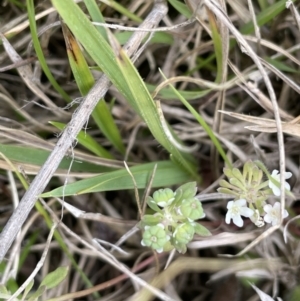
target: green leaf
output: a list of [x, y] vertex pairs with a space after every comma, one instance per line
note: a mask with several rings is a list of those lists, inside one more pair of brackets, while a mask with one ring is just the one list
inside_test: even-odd
[[[126, 169], [123, 169], [98, 175], [98, 176], [82, 180], [63, 186], [41, 195], [41, 197], [53, 197], [83, 194], [84, 193], [119, 190], [126, 189], [134, 189], [134, 185], [131, 177]], [[187, 181], [190, 179], [190, 175], [184, 171], [176, 164], [170, 161], [161, 161], [159, 162], [154, 162], [131, 167], [130, 170], [134, 177], [138, 188], [141, 189], [145, 188], [153, 171], [155, 164], [157, 164], [157, 169], [153, 180], [152, 187], [166, 187]]]
[[7, 294], [8, 296], [9, 293], [5, 285], [4, 284], [0, 284], [0, 294]]
[[[274, 4], [270, 5], [256, 16], [256, 19], [258, 26], [262, 26], [269, 22], [270, 21], [274, 20], [276, 16], [278, 16], [282, 11], [286, 9], [286, 0], [282, 0], [278, 1], [275, 1]], [[252, 20], [245, 25], [241, 27], [240, 32], [243, 34], [251, 34], [254, 30], [254, 26]], [[297, 0], [291, 0], [294, 4]]]
[[278, 60], [267, 57], [267, 58], [264, 59], [279, 70], [285, 72], [295, 73], [299, 73], [299, 71], [294, 68], [293, 68], [289, 66], [285, 63]]
[[34, 1], [32, 0], [27, 0], [26, 3], [28, 13], [28, 17], [30, 26], [31, 36], [34, 47], [40, 64], [43, 70], [49, 81], [56, 90], [67, 102], [71, 102], [71, 99], [69, 95], [62, 89], [53, 76], [48, 66], [44, 56], [42, 48], [39, 41], [36, 25], [35, 16], [34, 5]]
[[22, 300], [25, 300], [26, 297], [31, 290], [34, 284], [34, 280], [31, 280], [27, 286], [26, 287], [24, 292], [22, 296]]
[[46, 287], [44, 286], [40, 287], [42, 286], [40, 286], [37, 291], [33, 293], [27, 301], [34, 301], [38, 300], [39, 297], [46, 291]]
[[118, 58], [110, 46], [97, 30], [91, 23], [77, 5], [71, 0], [52, 0], [52, 3], [75, 36], [85, 48], [89, 54], [98, 65], [109, 78], [116, 87], [130, 103], [131, 105], [144, 120], [155, 138], [172, 154], [172, 158], [196, 178], [198, 177], [193, 162], [192, 157], [181, 153], [170, 143], [162, 130], [161, 126], [153, 100], [141, 78], [138, 74], [135, 68], [125, 54], [121, 50]]
[[148, 196], [146, 201], [149, 207], [156, 212], [161, 212], [161, 210], [157, 205], [155, 201], [154, 201], [152, 197]]
[[10, 298], [11, 296], [11, 294], [7, 294], [3, 293], [0, 292], [0, 298], [6, 300]]
[[31, 251], [31, 248], [34, 244], [40, 235], [40, 231], [41, 230], [37, 229], [30, 234], [26, 240], [26, 241], [23, 246], [22, 244], [22, 249], [19, 261], [19, 270], [20, 270], [24, 263], [26, 259], [29, 255]]
[[[62, 28], [66, 44], [67, 52], [70, 64], [75, 80], [82, 95], [86, 96], [92, 87], [96, 83], [79, 45], [67, 26], [63, 24]], [[100, 99], [92, 113], [93, 118], [99, 128], [108, 139], [115, 147], [118, 150], [123, 154], [125, 153], [125, 148], [122, 141], [121, 135], [115, 123], [111, 113], [104, 99]], [[106, 158], [114, 158], [111, 154], [102, 148], [101, 149], [97, 148], [100, 152], [100, 156]]]
[[131, 92], [129, 99], [131, 104], [143, 119], [145, 121], [153, 135], [159, 142], [162, 145], [167, 149], [172, 156], [172, 158], [195, 177], [196, 177], [196, 173], [194, 167], [191, 163], [194, 159], [192, 157], [182, 153], [173, 145], [165, 133], [160, 119], [157, 110], [156, 106], [149, 92], [134, 66], [123, 51], [121, 50], [117, 61], [120, 67], [122, 73], [127, 83], [129, 92]]
[[[41, 166], [42, 166], [50, 154], [50, 151], [41, 150], [23, 146], [19, 146], [7, 145], [0, 144], [0, 152], [4, 154], [8, 158], [13, 161]], [[107, 172], [114, 169], [103, 166], [104, 167], [87, 162], [83, 161], [77, 162], [75, 160], [72, 165], [72, 171], [83, 172]], [[68, 170], [71, 162], [72, 158], [64, 158], [61, 162], [59, 166], [60, 169]]]
[[[95, 0], [84, 0], [84, 2], [93, 21], [94, 22], [105, 23], [105, 20]], [[107, 29], [102, 26], [97, 26], [97, 29], [104, 38], [108, 41], [108, 38], [106, 30]]]
[[132, 20], [137, 22], [141, 22], [142, 21], [139, 17], [132, 13], [127, 9], [123, 6], [117, 2], [112, 0], [102, 0], [100, 1], [113, 8], [121, 14], [121, 16], [127, 17]]
[[215, 81], [216, 83], [220, 83], [222, 79], [222, 63], [223, 59], [222, 46], [223, 48], [222, 42], [222, 38], [219, 32], [216, 20], [214, 15], [209, 11], [208, 14], [210, 26], [212, 30], [212, 37], [214, 45], [214, 52], [216, 56], [217, 70], [217, 75]]
[[[206, 132], [211, 140], [215, 146], [220, 155], [229, 167], [231, 166], [231, 163], [225, 152], [222, 147], [222, 146], [219, 141], [215, 135], [213, 131], [203, 118], [187, 101], [174, 87], [174, 86], [170, 84], [170, 87], [189, 111], [192, 113], [195, 118], [203, 128]], [[165, 80], [166, 80], [165, 76], [162, 74]]]
[[155, 215], [157, 216], [151, 215], [144, 215], [142, 218], [142, 219], [140, 223], [141, 227], [148, 226], [153, 226], [158, 224], [162, 221], [163, 217], [163, 215]]
[[54, 271], [45, 276], [45, 277], [42, 282], [41, 281], [40, 287], [44, 286], [48, 289], [52, 288], [56, 286], [62, 282], [66, 277], [68, 273], [69, 267], [59, 267]]
[[[174, 40], [171, 34], [163, 32], [156, 32], [153, 36], [149, 42], [151, 44], [157, 44], [157, 43], [161, 44], [172, 45], [174, 41]], [[116, 38], [120, 45], [123, 45], [129, 40], [133, 33], [131, 32], [118, 32], [114, 34], [115, 38]], [[143, 41], [143, 42], [147, 41], [147, 39], [146, 37]], [[95, 25], [97, 28], [99, 27]]]
[[181, 189], [181, 193], [180, 198], [181, 200], [186, 199], [193, 198], [195, 196], [197, 189], [196, 184], [198, 183], [194, 182], [190, 182], [185, 184], [184, 184], [179, 187], [178, 188], [176, 191], [176, 195]]
[[177, 0], [168, 0], [168, 1], [179, 13], [183, 15], [187, 18], [191, 18], [192, 15], [190, 11], [187, 6], [183, 3]]
[[211, 236], [211, 232], [206, 228], [200, 224], [198, 223], [194, 223], [194, 225], [195, 233], [201, 236]]
[[[191, 100], [198, 99], [206, 95], [210, 92], [210, 90], [196, 91], [190, 91], [178, 90], [179, 93], [187, 100]], [[178, 97], [174, 91], [170, 88], [169, 87], [165, 87], [159, 91], [157, 95], [158, 98], [160, 99], [171, 100], [178, 99]], [[146, 84], [147, 87], [150, 93], [153, 93], [155, 90], [156, 88], [157, 87], [149, 84]]]

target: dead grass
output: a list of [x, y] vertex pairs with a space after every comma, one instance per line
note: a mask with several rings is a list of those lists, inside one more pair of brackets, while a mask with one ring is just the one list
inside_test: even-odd
[[[141, 234], [135, 227], [139, 217], [134, 189], [128, 190], [115, 190], [74, 195], [62, 199], [46, 198], [30, 214], [11, 248], [0, 265], [1, 282], [13, 293], [30, 276], [45, 250], [52, 220], [59, 223], [41, 268], [35, 277], [35, 283], [39, 284], [46, 274], [60, 266], [70, 266], [67, 278], [61, 285], [43, 294], [40, 300], [155, 300], [259, 300], [258, 296], [249, 284], [249, 281], [271, 296], [289, 300], [297, 300], [300, 251], [298, 221], [296, 217], [299, 211], [298, 197], [299, 191], [299, 85], [299, 1], [295, 1], [286, 8], [284, 1], [232, 1], [200, 1], [203, 6], [197, 7], [198, 0], [188, 2], [196, 21], [177, 28], [171, 27], [187, 20], [180, 2], [179, 11], [168, 2], [169, 10], [159, 27], [169, 27], [143, 48], [135, 64], [149, 90], [161, 104], [162, 114], [180, 140], [191, 149], [197, 171], [201, 178], [198, 197], [202, 202], [206, 215], [203, 223], [214, 235], [209, 238], [195, 237], [186, 254], [173, 254], [166, 271], [169, 253], [156, 254], [141, 246]], [[56, 121], [66, 124], [76, 115], [78, 104], [68, 107], [68, 100], [56, 91], [42, 70], [34, 49], [23, 2], [5, 1], [0, 12], [0, 32], [5, 35], [12, 47], [21, 58], [12, 63], [2, 44], [0, 55], [0, 150], [4, 155], [0, 162], [1, 185], [0, 228], [4, 227], [25, 192], [24, 184], [10, 172], [17, 168], [30, 183], [58, 141], [61, 132], [48, 121]], [[225, 224], [226, 197], [216, 193], [219, 180], [223, 178], [224, 162], [207, 132], [167, 86], [171, 83], [176, 87], [213, 130], [233, 165], [240, 168], [247, 160], [261, 160], [269, 170], [291, 171], [293, 176], [290, 182], [295, 199], [282, 196], [281, 203], [289, 212], [289, 217], [281, 226], [257, 228], [247, 218], [243, 228]], [[111, 155], [111, 159], [96, 155], [79, 141], [69, 148], [63, 162], [55, 172], [45, 191], [124, 166], [124, 159], [130, 166], [169, 159], [169, 154], [153, 137], [142, 118], [115, 87], [111, 85], [105, 97], [126, 149], [122, 154], [100, 130], [94, 119], [90, 118], [88, 124], [83, 123], [86, 132]], [[48, 67], [60, 87], [71, 100], [82, 101], [82, 96], [72, 74], [58, 17], [49, 1], [37, 1], [35, 5], [38, 32], [42, 32], [40, 42]], [[118, 1], [119, 5], [135, 15], [97, 2], [107, 22], [128, 27], [139, 26], [138, 18], [145, 19], [151, 10], [154, 1]], [[89, 55], [84, 53], [95, 80], [102, 75]], [[284, 7], [269, 20], [266, 12], [282, 2]], [[30, 152], [25, 148], [7, 152], [6, 145], [28, 147], [45, 153]], [[221, 45], [213, 36], [213, 26], [218, 29]], [[257, 24], [251, 28], [244, 25], [253, 20]], [[109, 29], [120, 36], [123, 29]], [[67, 205], [62, 214], [61, 205], [64, 201]], [[139, 191], [142, 201], [144, 189]], [[120, 39], [127, 41], [128, 37], [124, 35]], [[239, 258], [230, 258], [239, 253]], [[163, 79], [160, 70], [168, 80]]]

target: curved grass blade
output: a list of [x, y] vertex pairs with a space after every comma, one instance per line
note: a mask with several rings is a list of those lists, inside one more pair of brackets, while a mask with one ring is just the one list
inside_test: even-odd
[[[71, 0], [60, 1], [58, 0], [52, 0], [53, 5], [55, 6], [61, 16], [76, 37], [82, 44], [93, 59], [113, 83], [116, 87], [125, 97], [140, 116], [144, 119], [153, 135], [172, 155], [176, 161], [180, 163], [182, 167], [189, 171], [193, 176], [197, 178], [194, 166], [187, 160], [188, 157], [191, 162], [193, 157], [183, 155], [176, 149], [170, 143], [162, 131], [153, 101], [143, 82], [130, 62], [125, 54], [122, 55], [122, 64], [119, 59], [117, 64], [116, 56], [110, 46], [87, 18], [76, 4]], [[144, 108], [145, 104], [150, 110], [149, 112]], [[132, 80], [124, 75], [129, 76], [134, 76]], [[134, 90], [134, 96], [132, 92]]]
[[[207, 90], [191, 91], [189, 91], [179, 90], [180, 94], [187, 100], [192, 100], [200, 98], [208, 94], [210, 91], [208, 88]], [[166, 100], [172, 100], [177, 99], [177, 95], [175, 94], [173, 90], [168, 87], [165, 87], [158, 91], [157, 97], [160, 99], [162, 98]], [[146, 84], [147, 89], [148, 89], [151, 94], [155, 91], [157, 87], [153, 85], [149, 84]]]
[[175, 160], [188, 171], [194, 176], [197, 177], [194, 167], [192, 167], [191, 163], [194, 159], [192, 157], [186, 154], [182, 154], [171, 142], [166, 135], [164, 131], [154, 102], [144, 83], [140, 77], [137, 71], [131, 62], [123, 51], [121, 50], [117, 61], [120, 67], [122, 73], [128, 84], [128, 88], [131, 92], [130, 103], [135, 107], [137, 111], [146, 123], [156, 139], [167, 149]]
[[[170, 85], [171, 88], [178, 97], [180, 100], [188, 109], [190, 111], [206, 132], [215, 146], [217, 150], [223, 159], [230, 168], [232, 165], [221, 145], [219, 141], [212, 130], [202, 117], [184, 98], [173, 86], [174, 85]], [[162, 75], [166, 81], [166, 77], [162, 74]]]

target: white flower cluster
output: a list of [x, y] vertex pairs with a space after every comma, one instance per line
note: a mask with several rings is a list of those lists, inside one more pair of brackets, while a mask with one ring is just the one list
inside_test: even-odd
[[[240, 198], [228, 202], [227, 207], [228, 210], [226, 215], [225, 222], [230, 225], [231, 219], [235, 225], [239, 227], [242, 227], [244, 223], [242, 217], [248, 217], [256, 226], [261, 227], [266, 223], [272, 224], [272, 226], [280, 224], [281, 218], [281, 206], [279, 202], [276, 202], [273, 206], [264, 202], [266, 201], [261, 202], [261, 208], [255, 209], [252, 203], [248, 208], [248, 203], [246, 199]], [[266, 184], [261, 186], [269, 185], [268, 186], [270, 190], [270, 194], [274, 193], [273, 194], [278, 197], [280, 196], [280, 191], [278, 183], [280, 182], [280, 175], [278, 170], [274, 170], [268, 180]], [[288, 179], [293, 175], [289, 172], [285, 172], [284, 177], [286, 179]], [[290, 185], [285, 181], [285, 189], [290, 191]], [[288, 215], [288, 211], [284, 210], [282, 218], [286, 218]]]

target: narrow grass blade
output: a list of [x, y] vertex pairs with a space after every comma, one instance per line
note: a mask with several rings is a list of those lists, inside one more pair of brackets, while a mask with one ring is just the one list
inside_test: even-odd
[[220, 83], [222, 79], [222, 63], [223, 59], [222, 50], [222, 39], [219, 33], [218, 27], [214, 16], [209, 10], [208, 15], [210, 25], [212, 32], [212, 37], [214, 45], [214, 52], [216, 56], [217, 74], [215, 81], [216, 83]]
[[[210, 90], [189, 91], [179, 90], [179, 93], [187, 100], [192, 100], [200, 98], [208, 94], [209, 91], [210, 93]], [[165, 87], [159, 91], [157, 95], [158, 98], [162, 98], [166, 100], [172, 100], [175, 98], [177, 98], [177, 96], [172, 89], [168, 87]], [[145, 84], [151, 94], [152, 93], [155, 91], [156, 88], [157, 87], [149, 84]]]
[[132, 93], [129, 99], [130, 103], [134, 106], [136, 110], [147, 124], [154, 137], [158, 140], [160, 144], [164, 146], [170, 153], [176, 161], [188, 171], [195, 176], [195, 171], [191, 164], [192, 160], [192, 157], [182, 153], [172, 144], [170, 140], [165, 133], [155, 104], [152, 98], [145, 85], [135, 68], [131, 62], [122, 50], [121, 50], [117, 61], [120, 67], [122, 73], [128, 84], [128, 88]]
[[[274, 20], [276, 16], [286, 9], [286, 5], [287, 1], [285, 0], [281, 0], [269, 6], [258, 14], [256, 19], [257, 21], [258, 26], [262, 26], [269, 22], [269, 21]], [[254, 26], [252, 21], [250, 21], [250, 22], [243, 26], [242, 26], [240, 30], [242, 34], [251, 34], [254, 30]], [[297, 0], [291, 0], [294, 4]]]
[[[228, 166], [229, 167], [233, 166], [232, 165], [221, 145], [219, 141], [214, 134], [212, 130], [202, 117], [182, 96], [171, 84], [170, 86], [171, 88], [181, 101], [193, 115], [206, 132], [215, 146], [217, 150], [221, 156]], [[164, 75], [162, 74], [165, 80], [166, 79]]]
[[122, 16], [125, 16], [132, 20], [137, 22], [141, 22], [143, 20], [137, 16], [136, 15], [132, 13], [127, 9], [123, 6], [117, 2], [112, 0], [101, 0], [101, 2], [106, 4], [108, 6], [114, 9], [119, 12]]
[[[105, 23], [105, 20], [99, 9], [99, 8], [95, 0], [84, 0], [84, 2], [91, 17], [93, 21], [94, 22]], [[99, 26], [97, 29], [106, 41], [108, 41], [108, 38], [106, 30], [104, 27]]]
[[[281, 0], [277, 2], [276, 2], [268, 7], [257, 15], [256, 19], [258, 26], [262, 26], [272, 20], [285, 9], [286, 9], [286, 0]], [[249, 34], [253, 33], [254, 29], [254, 26], [252, 21], [251, 21], [246, 24], [242, 26], [241, 25], [240, 32], [243, 34]], [[197, 8], [197, 5], [191, 1], [186, 0], [187, 4], [188, 2], [190, 7], [191, 11], [195, 12]], [[211, 62], [216, 56], [215, 54], [211, 54], [206, 60], [206, 62]], [[231, 40], [230, 44], [230, 48], [232, 48], [236, 45], [236, 41], [235, 40]], [[200, 69], [206, 65], [201, 64], [201, 66], [197, 66], [199, 70]], [[296, 2], [298, 0], [291, 0], [292, 2]]]
[[[91, 72], [83, 54], [76, 40], [72, 34], [69, 30], [66, 25], [62, 26], [66, 44], [68, 57], [73, 74], [79, 89], [82, 95], [85, 96], [89, 91], [95, 83], [94, 78]], [[92, 114], [94, 120], [102, 132], [113, 145], [119, 151], [123, 154], [125, 153], [125, 147], [122, 141], [121, 135], [116, 125], [109, 109], [105, 101], [103, 99], [99, 101]], [[103, 149], [102, 156], [106, 158], [112, 158], [113, 156]]]
[[[60, 1], [58, 0], [52, 0], [52, 2], [68, 26], [76, 37], [82, 44], [90, 55], [98, 65], [130, 103], [140, 116], [144, 119], [155, 138], [171, 153], [173, 157], [181, 166], [187, 170], [197, 178], [197, 175], [192, 164], [187, 161], [188, 156], [184, 156], [176, 149], [172, 146], [161, 130], [153, 101], [143, 82], [132, 65], [129, 61], [126, 55], [122, 55], [122, 64], [119, 59], [117, 64], [116, 56], [110, 46], [87, 18], [76, 4], [71, 0]], [[139, 106], [141, 103], [151, 110], [148, 113], [143, 106], [142, 111]], [[126, 76], [134, 76], [133, 79], [123, 77]], [[130, 81], [131, 87], [128, 86], [128, 81]], [[191, 155], [188, 160], [192, 160]], [[134, 96], [132, 93], [134, 90]], [[134, 81], [134, 86], [132, 85]]]
[[69, 102], [72, 100], [71, 99], [67, 93], [62, 89], [53, 76], [48, 66], [43, 53], [38, 37], [35, 18], [34, 4], [33, 0], [26, 0], [28, 15], [30, 25], [31, 35], [34, 47], [39, 61], [43, 70], [49, 81], [60, 95], [65, 99], [65, 101]]
[[[39, 166], [42, 166], [48, 157], [50, 153], [50, 151], [43, 150], [29, 147], [21, 146], [6, 145], [0, 144], [0, 152], [4, 154], [9, 160], [16, 161], [22, 163], [31, 164]], [[114, 169], [108, 167], [96, 165], [88, 162], [74, 160], [72, 167], [72, 171], [83, 172], [92, 172], [96, 173], [103, 172], [108, 172]], [[65, 158], [60, 162], [59, 168], [64, 170], [68, 170], [72, 159], [70, 158]]]
[[263, 59], [265, 59], [265, 60], [279, 70], [285, 72], [295, 73], [299, 73], [300, 72], [296, 69], [291, 67], [285, 63], [277, 59], [273, 59], [268, 57], [267, 57]]
[[168, 0], [169, 3], [181, 14], [188, 18], [192, 17], [191, 16], [191, 13], [185, 4], [177, 0]]
[[[173, 37], [172, 35], [165, 32], [155, 32], [149, 43], [152, 44], [160, 43], [161, 44], [172, 45], [174, 41]], [[116, 38], [120, 45], [124, 45], [130, 38], [132, 36], [132, 32], [118, 32], [114, 34], [115, 38]], [[96, 28], [100, 27], [102, 26], [96, 26]], [[146, 41], [147, 39], [143, 40]]]
[[[93, 139], [93, 137], [88, 134], [84, 131], [80, 131], [77, 137], [78, 142], [90, 151], [96, 155], [100, 157], [111, 159], [113, 159], [113, 156], [106, 150]], [[53, 122], [53, 121], [49, 123], [61, 130], [63, 130], [64, 129], [66, 125], [62, 123], [58, 122]]]
[[[92, 178], [82, 180], [69, 184], [64, 187], [63, 186], [46, 193], [42, 194], [42, 197], [59, 197], [63, 195], [67, 196], [70, 195], [76, 195], [86, 193], [105, 191], [112, 191], [128, 189], [133, 189], [134, 187], [131, 177], [125, 168], [120, 170], [102, 174]], [[189, 181], [191, 178], [189, 174], [181, 169], [178, 165], [170, 161], [161, 161], [159, 162], [154, 162], [131, 167], [130, 170], [136, 181], [137, 188], [141, 189], [145, 188], [156, 164], [157, 164], [157, 169], [152, 184], [152, 188], [161, 187], [165, 187]]]

